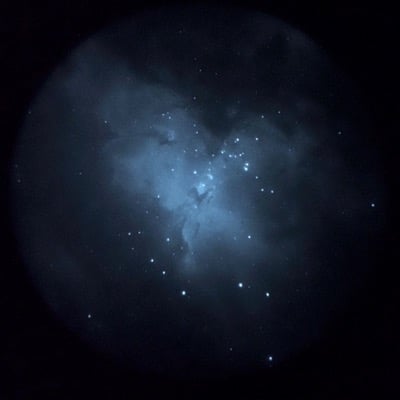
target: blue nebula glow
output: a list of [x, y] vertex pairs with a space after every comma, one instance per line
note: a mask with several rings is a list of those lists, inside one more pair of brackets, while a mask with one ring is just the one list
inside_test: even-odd
[[[206, 127], [184, 108], [178, 108], [168, 111], [168, 105], [177, 98], [164, 93], [164, 103], [149, 104], [145, 113], [137, 114], [134, 121], [125, 121], [124, 125], [130, 128], [119, 130], [120, 137], [107, 145], [107, 150], [113, 166], [115, 182], [129, 192], [132, 199], [139, 194], [149, 205], [152, 199], [158, 199], [158, 206], [171, 217], [167, 224], [160, 228], [165, 242], [176, 241], [183, 243], [184, 251], [181, 261], [184, 266], [198, 267], [200, 260], [207, 258], [209, 263], [217, 262], [212, 249], [215, 244], [225, 249], [224, 259], [242, 257], [248, 264], [261, 261], [268, 250], [268, 234], [285, 227], [285, 220], [281, 221], [281, 228], [267, 218], [260, 219], [260, 211], [265, 216], [274, 211], [268, 197], [259, 193], [265, 191], [262, 185], [275, 186], [281, 182], [276, 179], [276, 170], [285, 167], [284, 173], [294, 176], [301, 160], [312, 145], [312, 141], [302, 132], [289, 139], [266, 118], [259, 122], [255, 115], [248, 115], [240, 125], [247, 125], [246, 130], [238, 126], [218, 138], [207, 131]], [[153, 93], [155, 98], [161, 97], [155, 88], [143, 86], [135, 91], [127, 89], [123, 97], [135, 103], [140, 92]], [[113, 124], [112, 110], [117, 96], [112, 96], [113, 104], [104, 105], [112, 128]], [[293, 153], [286, 152], [288, 145], [297, 148]], [[160, 114], [159, 108], [166, 110]]]

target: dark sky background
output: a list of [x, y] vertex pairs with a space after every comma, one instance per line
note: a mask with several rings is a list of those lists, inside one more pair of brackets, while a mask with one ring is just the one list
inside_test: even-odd
[[[383, 397], [394, 390], [395, 361], [399, 346], [395, 343], [394, 318], [396, 309], [393, 259], [394, 215], [390, 184], [396, 181], [393, 147], [395, 143], [394, 117], [398, 108], [394, 91], [396, 65], [393, 56], [395, 38], [394, 19], [387, 8], [359, 8], [351, 5], [321, 8], [309, 2], [301, 5], [269, 2], [267, 6], [254, 3], [254, 9], [267, 12], [305, 33], [321, 46], [355, 86], [352, 92], [335, 70], [325, 68], [324, 60], [310, 58], [317, 67], [307, 70], [309, 63], [305, 62], [305, 86], [291, 84], [291, 66], [283, 74], [279, 58], [283, 42], [271, 43], [277, 64], [263, 70], [262, 51], [250, 71], [246, 65], [247, 78], [240, 79], [242, 87], [236, 88], [236, 70], [225, 66], [234, 63], [223, 45], [214, 40], [204, 54], [212, 54], [202, 62], [211, 70], [224, 70], [222, 83], [207, 75], [202, 82], [196, 75], [178, 78], [192, 67], [191, 42], [182, 44], [186, 58], [181, 62], [170, 61], [182, 53], [182, 47], [169, 51], [168, 44], [157, 41], [149, 55], [144, 51], [131, 59], [125, 59], [129, 42], [109, 34], [99, 52], [95, 45], [93, 55], [84, 59], [99, 75], [115, 77], [120, 73], [110, 70], [120, 63], [111, 61], [104, 71], [100, 58], [123, 60], [124, 68], [135, 68], [142, 93], [155, 91], [162, 106], [173, 94], [145, 86], [155, 81], [170, 85], [178, 94], [177, 109], [187, 111], [178, 98], [198, 96], [192, 111], [210, 137], [205, 142], [210, 152], [221, 149], [221, 143], [235, 138], [227, 135], [244, 121], [254, 123], [254, 115], [272, 115], [275, 107], [292, 118], [273, 121], [278, 133], [293, 127], [293, 120], [303, 119], [304, 130], [357, 132], [338, 144], [336, 133], [332, 139], [310, 138], [317, 143], [310, 154], [306, 144], [308, 138], [301, 134], [298, 144], [299, 156], [311, 160], [303, 172], [295, 175], [294, 182], [315, 178], [315, 185], [300, 191], [296, 187], [284, 187], [284, 196], [296, 199], [285, 207], [292, 213], [295, 205], [308, 216], [314, 205], [307, 204], [309, 191], [322, 185], [327, 176], [326, 197], [319, 198], [315, 208], [316, 221], [321, 215], [328, 225], [321, 226], [306, 219], [297, 224], [302, 227], [301, 243], [308, 243], [311, 237], [316, 250], [308, 247], [296, 272], [285, 270], [287, 280], [279, 276], [283, 264], [278, 251], [274, 253], [275, 274], [252, 275], [256, 283], [253, 292], [266, 290], [259, 282], [273, 282], [271, 295], [277, 292], [290, 294], [283, 298], [292, 304], [300, 298], [299, 307], [274, 303], [273, 319], [278, 323], [282, 321], [277, 310], [288, 312], [290, 325], [268, 333], [274, 345], [270, 354], [281, 355], [283, 361], [254, 366], [253, 353], [262, 348], [270, 355], [259, 335], [252, 333], [254, 318], [247, 319], [249, 344], [242, 345], [242, 354], [233, 361], [239, 365], [231, 376], [221, 378], [217, 372], [228, 364], [215, 365], [204, 377], [179, 378], [172, 372], [172, 376], [146, 374], [149, 351], [144, 344], [140, 366], [146, 365], [144, 372], [132, 368], [132, 362], [118, 363], [105, 350], [123, 352], [129, 338], [116, 338], [112, 332], [100, 339], [101, 352], [86, 344], [109, 326], [119, 327], [127, 316], [120, 311], [130, 288], [118, 283], [111, 288], [87, 286], [75, 273], [62, 277], [61, 284], [52, 286], [46, 275], [34, 275], [36, 287], [25, 265], [13, 228], [15, 205], [28, 209], [27, 215], [38, 215], [37, 207], [28, 196], [28, 203], [17, 203], [10, 190], [19, 178], [14, 170], [13, 150], [18, 132], [29, 110], [39, 135], [42, 121], [58, 130], [58, 115], [65, 116], [76, 100], [80, 105], [96, 97], [96, 105], [86, 105], [90, 114], [115, 108], [121, 112], [105, 117], [111, 127], [94, 129], [96, 141], [90, 137], [94, 119], [88, 119], [80, 106], [76, 111], [83, 114], [72, 120], [70, 129], [89, 132], [88, 137], [64, 141], [54, 137], [33, 152], [39, 159], [31, 165], [41, 165], [21, 174], [39, 204], [45, 204], [46, 219], [62, 218], [65, 198], [62, 189], [56, 197], [40, 197], [41, 187], [68, 188], [68, 184], [76, 181], [72, 168], [90, 175], [83, 185], [69, 185], [78, 193], [66, 194], [76, 199], [86, 190], [96, 201], [82, 208], [80, 203], [70, 205], [68, 218], [76, 218], [82, 226], [63, 223], [68, 245], [75, 257], [87, 257], [81, 243], [107, 248], [100, 256], [105, 266], [112, 264], [113, 251], [118, 251], [118, 268], [124, 268], [128, 255], [119, 250], [122, 242], [128, 248], [128, 237], [122, 239], [113, 233], [130, 232], [126, 214], [109, 214], [90, 223], [99, 210], [110, 210], [116, 203], [115, 197], [127, 192], [117, 206], [129, 209], [129, 180], [139, 187], [142, 179], [155, 179], [154, 188], [165, 190], [156, 173], [145, 176], [125, 175], [119, 167], [131, 149], [146, 145], [121, 135], [129, 110], [124, 109], [124, 94], [117, 91], [111, 102], [102, 97], [107, 89], [75, 74], [76, 60], [60, 72], [68, 77], [50, 103], [37, 107], [39, 118], [31, 102], [50, 74], [87, 37], [121, 17], [137, 12], [145, 6], [116, 4], [108, 8], [89, 2], [39, 8], [14, 4], [4, 14], [5, 39], [2, 106], [5, 121], [2, 147], [2, 200], [5, 206], [1, 298], [3, 321], [0, 392], [5, 398], [114, 398], [145, 392], [148, 396], [264, 398], [276, 393], [284, 398], [364, 398], [372, 392]], [[196, 321], [203, 321], [204, 304], [212, 310], [207, 323], [226, 314], [227, 309], [215, 310], [214, 303], [200, 291], [205, 281], [194, 278], [193, 298], [188, 290], [188, 300], [195, 302], [195, 291], [202, 298], [194, 308], [200, 313], [189, 317], [189, 325], [195, 326]], [[200, 246], [204, 236], [197, 236], [197, 227], [183, 225], [177, 233], [177, 246]], [[42, 238], [34, 231], [34, 239], [45, 249], [39, 252], [60, 260], [60, 250], [51, 244], [60, 242], [47, 233]], [[212, 253], [209, 260], [201, 259], [212, 272], [210, 276], [226, 286], [224, 271]], [[174, 275], [178, 295], [168, 305], [186, 316], [192, 309], [183, 307], [179, 293], [184, 278]], [[74, 146], [98, 145], [92, 153], [104, 157], [92, 164], [87, 160], [88, 152], [73, 154]], [[220, 326], [217, 342], [224, 339], [222, 332], [235, 326], [236, 342], [242, 335], [236, 331], [241, 321], [216, 322]], [[292, 297], [300, 278], [296, 274], [319, 271], [301, 287], [305, 294]], [[157, 330], [160, 313], [155, 312], [154, 298], [143, 309], [150, 312], [149, 325]], [[164, 321], [167, 338], [162, 330], [156, 333], [157, 344], [161, 338], [170, 343], [179, 325], [166, 328], [170, 320]], [[240, 182], [224, 183], [224, 191], [234, 195], [227, 200], [234, 208]], [[260, 93], [257, 101], [251, 102], [250, 92], [258, 88], [254, 81], [267, 81], [268, 93]], [[147, 263], [157, 228], [141, 250], [141, 263]], [[231, 261], [233, 286], [242, 281], [239, 261]], [[160, 217], [166, 227], [171, 219], [174, 196]], [[241, 304], [237, 299], [237, 288], [223, 290], [228, 303]], [[207, 353], [207, 344], [191, 338], [207, 360], [212, 359], [213, 350]], [[334, 170], [320, 170], [340, 153], [343, 160]], [[235, 93], [240, 93], [246, 117], [237, 116]], [[53, 158], [72, 169], [45, 170]], [[101, 269], [106, 281], [117, 281], [122, 274]], [[246, 312], [260, 303], [249, 295], [242, 311]], [[78, 304], [68, 304], [68, 290], [77, 289]], [[178, 133], [188, 122], [186, 113], [173, 127]], [[214, 51], [223, 53], [223, 65], [212, 64]], [[281, 140], [279, 134], [272, 140], [273, 151], [279, 155]], [[352, 210], [350, 219], [340, 217], [338, 210], [346, 206]], [[139, 287], [153, 287], [143, 271]], [[289, 78], [280, 83], [267, 78], [275, 73]], [[87, 325], [87, 313], [93, 313], [93, 322], [100, 313], [97, 325]], [[289, 105], [294, 93], [305, 109]], [[150, 103], [143, 115], [145, 120], [158, 106]], [[254, 248], [242, 247], [245, 258], [254, 255]], [[262, 160], [253, 163], [262, 170], [271, 167]], [[290, 237], [282, 227], [273, 237]], [[275, 223], [282, 226], [283, 219], [274, 210]], [[285, 350], [285, 334], [295, 338]], [[137, 208], [129, 218], [137, 222], [140, 214]], [[238, 33], [238, 49], [248, 48], [239, 41], [246, 40]], [[259, 209], [254, 215], [266, 215], [271, 208]], [[356, 212], [360, 201], [366, 204], [366, 211]], [[169, 348], [170, 352], [182, 351], [175, 336], [176, 347]], [[76, 87], [84, 88], [76, 99], [72, 94]], [[326, 105], [325, 92], [332, 93], [333, 100]], [[116, 179], [117, 189], [108, 190], [109, 182]], [[176, 70], [156, 68], [166, 62]], [[142, 69], [144, 59], [156, 67]], [[163, 139], [164, 131], [154, 133], [159, 142]], [[37, 288], [44, 287], [48, 297], [42, 297]], [[232, 250], [226, 243], [224, 249], [227, 259]], [[113, 301], [104, 300], [104, 292], [112, 294]], [[228, 25], [225, 31], [230, 36], [236, 29]], [[158, 297], [167, 299], [169, 286]], [[86, 326], [82, 339], [75, 332]], [[313, 104], [324, 104], [323, 110], [311, 108]], [[296, 62], [292, 71], [297, 72], [303, 67]], [[278, 177], [279, 166], [269, 174]], [[146, 200], [150, 190], [139, 192]], [[371, 201], [377, 205], [371, 218]], [[47, 223], [41, 217], [33, 226]], [[67, 290], [65, 298], [60, 288], [72, 286]], [[299, 255], [287, 250], [293, 260]], [[329, 310], [329, 318], [323, 318], [324, 310]], [[163, 246], [158, 254], [167, 257]], [[307, 120], [308, 112], [318, 118]], [[185, 256], [176, 265], [185, 265]], [[72, 102], [64, 110], [66, 98]], [[47, 116], [47, 108], [57, 112]], [[378, 183], [376, 165], [381, 170]], [[251, 225], [251, 233], [261, 231]], [[82, 313], [82, 303], [90, 307]], [[344, 195], [334, 198], [338, 189]], [[328, 274], [321, 273], [322, 262]], [[92, 237], [101, 231], [109, 234]], [[162, 354], [166, 363], [170, 354]], [[122, 86], [117, 81], [111, 89]], [[222, 167], [215, 167], [217, 177]], [[341, 267], [331, 270], [335, 262]], [[105, 178], [97, 185], [98, 176]], [[257, 250], [262, 258], [265, 250]], [[67, 321], [67, 329], [59, 317]], [[352, 115], [341, 120], [342, 114]]]

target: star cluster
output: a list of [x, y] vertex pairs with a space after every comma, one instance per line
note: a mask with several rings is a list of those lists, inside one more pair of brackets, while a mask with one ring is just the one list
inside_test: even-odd
[[[33, 279], [56, 314], [93, 346], [109, 352], [142, 370], [169, 373], [210, 373], [272, 366], [288, 357], [315, 336], [338, 301], [337, 292], [343, 299], [362, 272], [365, 259], [363, 231], [377, 229], [381, 202], [379, 186], [372, 170], [362, 169], [353, 152], [364, 158], [357, 109], [343, 78], [332, 84], [333, 68], [318, 48], [309, 39], [281, 22], [259, 14], [215, 11], [212, 18], [201, 8], [178, 13], [172, 10], [148, 13], [104, 31], [82, 44], [53, 74], [29, 109], [16, 154], [13, 175], [15, 185], [16, 227]], [[350, 272], [343, 262], [355, 264]]]

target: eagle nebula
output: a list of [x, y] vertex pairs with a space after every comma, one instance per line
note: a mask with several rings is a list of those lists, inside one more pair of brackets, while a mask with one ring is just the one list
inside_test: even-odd
[[350, 82], [331, 61], [323, 49], [304, 34], [274, 18], [250, 10], [196, 7], [172, 7], [149, 10], [113, 25], [86, 39], [59, 64], [30, 105], [17, 145], [12, 169], [15, 204], [15, 225], [25, 263], [38, 290], [58, 318], [92, 348], [109, 354], [138, 370], [166, 374], [216, 374], [275, 366], [298, 352], [322, 333], [325, 325], [350, 293], [356, 293], [368, 269], [368, 245], [370, 236], [379, 229], [382, 198], [377, 162], [362, 132], [368, 122]]

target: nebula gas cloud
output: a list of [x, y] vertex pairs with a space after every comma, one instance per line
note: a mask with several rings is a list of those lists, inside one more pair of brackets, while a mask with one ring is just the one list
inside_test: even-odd
[[[304, 34], [271, 17], [247, 10], [194, 7], [151, 10], [108, 27], [83, 42], [59, 65], [32, 102], [20, 135], [13, 166], [16, 230], [31, 277], [57, 317], [94, 348], [114, 355], [140, 370], [172, 374], [212, 374], [275, 366], [315, 339], [332, 312], [368, 270], [367, 235], [378, 230], [382, 193], [373, 153], [361, 135], [368, 118], [361, 111], [350, 82], [335, 68], [325, 53]], [[351, 271], [343, 266], [353, 262]]]

